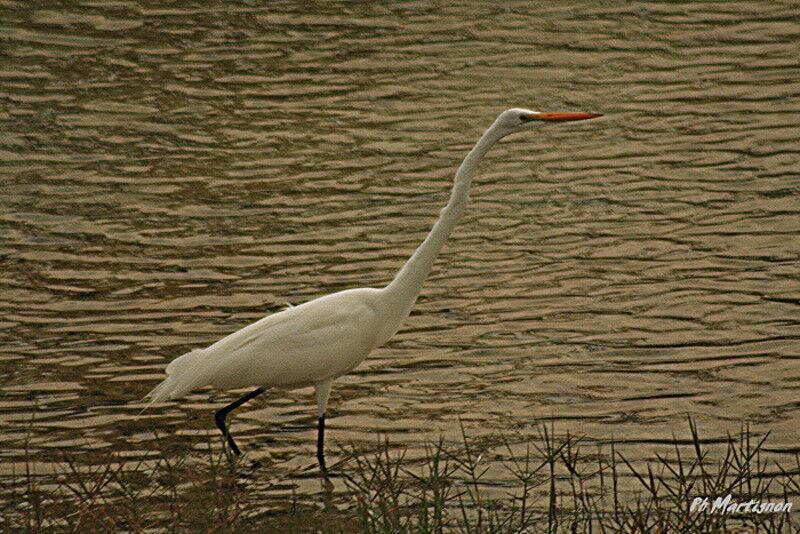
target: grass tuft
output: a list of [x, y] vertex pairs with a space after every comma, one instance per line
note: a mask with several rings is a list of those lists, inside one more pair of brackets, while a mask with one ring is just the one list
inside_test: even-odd
[[[0, 504], [4, 505], [0, 528], [7, 532], [63, 532], [68, 533], [145, 532], [284, 533], [303, 532], [387, 534], [413, 533], [454, 534], [588, 533], [663, 534], [677, 532], [691, 534], [762, 534], [800, 531], [798, 513], [712, 513], [690, 509], [694, 497], [723, 498], [731, 494], [731, 501], [800, 502], [800, 454], [787, 465], [767, 461], [763, 453], [768, 436], [754, 436], [746, 425], [722, 443], [703, 442], [694, 421], [688, 420], [688, 439], [674, 439], [668, 453], [656, 452], [650, 461], [631, 461], [618, 451], [621, 444], [556, 434], [554, 426], [541, 426], [532, 440], [517, 436], [470, 439], [462, 427], [462, 442], [451, 444], [442, 439], [425, 445], [422, 457], [411, 459], [408, 451], [395, 449], [385, 437], [376, 446], [345, 446], [333, 482], [324, 481], [322, 494], [295, 499], [289, 508], [275, 500], [272, 490], [286, 481], [276, 481], [268, 467], [256, 470], [227, 455], [212, 436], [205, 451], [180, 453], [160, 449], [155, 457], [131, 461], [114, 452], [86, 464], [67, 452], [52, 474], [34, 473], [35, 455], [25, 437], [25, 460], [0, 481]], [[311, 498], [325, 501], [311, 506]]]

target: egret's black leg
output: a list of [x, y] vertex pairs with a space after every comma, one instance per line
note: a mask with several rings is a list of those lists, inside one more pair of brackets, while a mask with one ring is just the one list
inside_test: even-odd
[[227, 414], [265, 391], [265, 388], [258, 388], [216, 412], [215, 417], [216, 425], [221, 431], [235, 455], [241, 456], [241, 452], [235, 443], [234, 439], [229, 432], [226, 425], [225, 420]]
[[327, 475], [327, 469], [324, 456], [324, 440], [325, 418], [324, 412], [318, 419], [318, 428], [317, 451], [317, 457], [321, 470], [323, 474]]

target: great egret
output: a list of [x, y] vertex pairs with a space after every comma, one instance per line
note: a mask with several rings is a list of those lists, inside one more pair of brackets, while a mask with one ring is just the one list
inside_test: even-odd
[[368, 354], [393, 336], [409, 314], [439, 251], [464, 211], [470, 184], [480, 160], [496, 142], [507, 135], [541, 124], [597, 118], [600, 114], [580, 112], [539, 112], [515, 108], [501, 113], [468, 154], [457, 171], [449, 200], [427, 237], [388, 285], [382, 288], [354, 288], [327, 295], [268, 316], [227, 336], [206, 348], [194, 350], [175, 359], [166, 368], [167, 377], [148, 394], [150, 404], [179, 397], [194, 389], [209, 385], [220, 389], [256, 387], [253, 391], [216, 412], [214, 420], [236, 456], [241, 454], [224, 420], [230, 412], [271, 387], [288, 390], [313, 385], [315, 389], [318, 417], [317, 458], [322, 472], [327, 473], [323, 449], [326, 409], [333, 380], [349, 372], [365, 359]]

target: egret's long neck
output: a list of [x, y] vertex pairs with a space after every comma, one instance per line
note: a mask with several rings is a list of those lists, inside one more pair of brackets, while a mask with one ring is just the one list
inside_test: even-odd
[[487, 152], [501, 137], [493, 126], [487, 130], [466, 157], [457, 171], [449, 201], [442, 210], [439, 218], [426, 238], [401, 269], [390, 284], [385, 288], [386, 294], [393, 306], [397, 306], [403, 320], [408, 313], [416, 300], [424, 282], [431, 270], [436, 257], [451, 232], [463, 214], [468, 198], [469, 188], [480, 161]]

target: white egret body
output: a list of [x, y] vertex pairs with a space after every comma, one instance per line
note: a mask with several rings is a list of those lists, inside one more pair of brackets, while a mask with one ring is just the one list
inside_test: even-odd
[[206, 348], [194, 350], [177, 358], [168, 365], [166, 379], [147, 395], [152, 403], [173, 399], [204, 386], [226, 389], [253, 387], [257, 389], [216, 413], [216, 421], [232, 450], [238, 455], [239, 451], [225, 424], [225, 417], [232, 410], [261, 393], [268, 387], [289, 389], [315, 385], [319, 427], [317, 455], [322, 471], [326, 471], [323, 447], [325, 414], [332, 381], [350, 371], [365, 359], [369, 353], [392, 337], [408, 316], [443, 244], [464, 212], [470, 184], [480, 160], [499, 139], [537, 124], [595, 118], [601, 115], [590, 113], [548, 113], [519, 109], [510, 109], [500, 114], [463, 161], [456, 174], [450, 199], [426, 239], [386, 287], [351, 289], [324, 296], [266, 317], [229, 335]]

